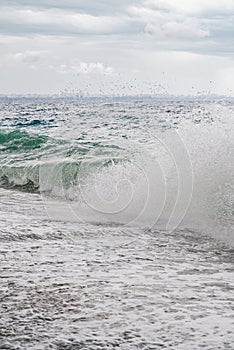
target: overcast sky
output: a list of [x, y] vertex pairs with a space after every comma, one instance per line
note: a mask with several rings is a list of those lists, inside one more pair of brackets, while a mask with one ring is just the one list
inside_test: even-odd
[[113, 94], [191, 94], [211, 93], [234, 95], [234, 0], [228, 0], [84, 0], [0, 0], [0, 94], [19, 93], [38, 93], [42, 94], [53, 93]]

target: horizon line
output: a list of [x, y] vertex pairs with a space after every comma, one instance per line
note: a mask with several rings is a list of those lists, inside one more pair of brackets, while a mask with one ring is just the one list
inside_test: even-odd
[[34, 93], [28, 93], [24, 94], [20, 93], [2, 93], [0, 96], [0, 100], [9, 99], [42, 99], [75, 100], [83, 101], [102, 100], [137, 100], [142, 99], [147, 100], [178, 100], [185, 99], [200, 100], [223, 99], [227, 100], [228, 99], [233, 100], [234, 96], [227, 95], [209, 94], [202, 93], [194, 95], [188, 94], [190, 95], [179, 94], [181, 95], [167, 94], [160, 94], [154, 95], [146, 94], [124, 95], [86, 95], [78, 94], [70, 93], [72, 94], [66, 93], [50, 93], [46, 94]]

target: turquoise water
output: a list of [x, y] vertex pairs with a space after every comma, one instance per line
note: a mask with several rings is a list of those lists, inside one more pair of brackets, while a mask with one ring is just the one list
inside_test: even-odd
[[233, 224], [234, 154], [233, 103], [228, 101], [204, 102], [194, 101], [106, 102], [32, 101], [1, 103], [0, 148], [0, 187], [1, 295], [0, 347], [4, 349], [140, 349], [208, 349], [233, 349], [233, 313], [231, 308], [233, 289]]

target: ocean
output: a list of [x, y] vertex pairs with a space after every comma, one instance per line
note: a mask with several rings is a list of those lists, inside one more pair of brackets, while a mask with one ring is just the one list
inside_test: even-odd
[[204, 350], [234, 349], [234, 163], [234, 129], [233, 124], [234, 102], [229, 100], [117, 100], [48, 100], [32, 99], [2, 100], [0, 111], [0, 300], [0, 349], [77, 349], [88, 350], [113, 349], [128, 350], [143, 349]]

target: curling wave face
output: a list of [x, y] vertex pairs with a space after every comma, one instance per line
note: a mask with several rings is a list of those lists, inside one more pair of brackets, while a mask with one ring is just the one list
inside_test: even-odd
[[9, 189], [40, 193], [52, 219], [66, 219], [76, 220], [152, 226], [157, 225], [171, 230], [179, 225], [201, 229], [217, 234], [222, 227], [222, 234], [232, 240], [233, 231], [234, 153], [233, 105], [227, 102], [215, 103], [186, 102], [130, 103], [99, 103], [93, 104], [89, 103], [75, 104], [77, 103], [4, 105], [1, 110], [2, 118], [2, 126], [0, 132], [0, 186]]

